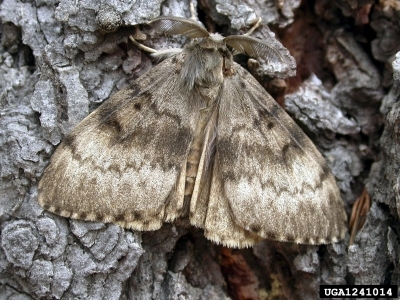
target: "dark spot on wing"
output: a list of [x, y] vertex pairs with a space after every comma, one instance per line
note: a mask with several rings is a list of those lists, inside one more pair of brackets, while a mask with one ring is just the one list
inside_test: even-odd
[[78, 218], [81, 219], [86, 219], [87, 217], [87, 213], [83, 212], [81, 213], [80, 213]]
[[135, 102], [134, 107], [137, 111], [140, 111], [142, 107], [140, 103], [136, 103]]
[[285, 237], [285, 240], [288, 242], [294, 242], [295, 238], [293, 235], [289, 234], [288, 233]]
[[94, 186], [96, 186], [98, 183], [98, 178], [94, 177], [95, 178], [91, 178], [88, 182], [87, 180], [87, 184]]
[[45, 210], [49, 210], [50, 206], [51, 205], [45, 204], [44, 203], [43, 207]]
[[115, 216], [114, 220], [117, 222], [124, 221], [126, 220], [125, 215], [126, 214], [119, 214]]
[[282, 155], [285, 157], [287, 157], [289, 149], [290, 149], [290, 144], [288, 144], [290, 143], [286, 144], [283, 146], [281, 152], [282, 150]]
[[140, 88], [138, 84], [137, 83], [133, 83], [128, 89], [129, 91], [129, 95], [133, 98], [137, 97], [140, 93]]
[[273, 240], [277, 240], [278, 238], [278, 237], [275, 233], [271, 232], [268, 232], [266, 236], [268, 236], [266, 237]]
[[258, 232], [261, 230], [261, 226], [257, 224], [253, 224], [249, 226], [251, 227], [250, 228], [251, 232], [257, 233]]
[[98, 213], [94, 213], [95, 217], [94, 216], [94, 220], [99, 221], [105, 220], [103, 219], [106, 217], [102, 214]]
[[104, 104], [98, 108], [98, 120], [100, 125], [102, 126], [106, 125], [107, 126], [115, 127], [120, 131], [121, 127], [117, 118], [116, 114], [117, 108], [118, 110], [118, 105], [105, 103], [107, 104]]
[[59, 208], [55, 208], [53, 212], [58, 215], [61, 213], [61, 209]]
[[[80, 153], [79, 155], [79, 139], [77, 134], [74, 134], [75, 130], [74, 131], [66, 136], [63, 140], [60, 146], [57, 150], [56, 153], [61, 153], [61, 151], [65, 151], [65, 149], [61, 150], [61, 146], [66, 148], [70, 151], [72, 155], [75, 160], [82, 160], [82, 157]], [[62, 161], [58, 160], [59, 168], [66, 168], [66, 163]]]
[[326, 163], [322, 165], [322, 172], [320, 178], [321, 176], [321, 181], [324, 181], [331, 173], [331, 171], [328, 165], [326, 164], [328, 163]]
[[136, 211], [134, 211], [133, 214], [134, 219], [137, 220], [143, 219], [142, 218], [142, 214], [140, 212]]
[[296, 143], [296, 145], [300, 147], [301, 148], [306, 148], [307, 146], [307, 142], [310, 142], [307, 136], [297, 124], [293, 121], [293, 122], [286, 124], [286, 128], [287, 128], [291, 136]]
[[325, 180], [328, 180], [326, 179], [330, 178], [331, 171], [329, 167], [325, 161], [322, 165], [319, 165], [322, 167], [321, 171], [319, 175], [319, 181], [316, 186], [317, 189], [321, 188]]
[[255, 128], [259, 128], [261, 124], [260, 120], [258, 118], [254, 118], [254, 119], [253, 123]]
[[109, 126], [107, 127], [111, 127], [119, 133], [121, 133], [123, 129], [118, 118], [117, 114], [115, 112], [114, 114], [110, 114], [106, 120], [105, 118], [103, 124]]
[[275, 125], [274, 123], [270, 121], [270, 122], [267, 123], [267, 127], [270, 131]]
[[73, 145], [75, 141], [76, 140], [75, 135], [71, 134], [68, 134], [68, 135], [64, 137], [63, 141], [62, 141], [65, 146], [70, 148], [74, 148]]
[[[117, 177], [119, 174], [119, 177], [122, 176], [122, 172], [118, 163], [113, 163], [112, 165], [111, 163], [107, 170], [110, 172], [114, 173], [113, 176]], [[130, 192], [125, 185], [123, 186], [122, 187], [124, 192], [126, 192], [128, 194]], [[121, 188], [121, 186], [118, 187]], [[128, 188], [130, 188], [129, 186]]]

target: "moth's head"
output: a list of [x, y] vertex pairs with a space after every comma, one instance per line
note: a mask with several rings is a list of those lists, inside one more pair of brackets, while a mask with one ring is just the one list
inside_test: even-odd
[[190, 44], [186, 45], [187, 49], [191, 50], [195, 48], [201, 49], [211, 53], [213, 52], [215, 53], [219, 53], [224, 57], [232, 59], [232, 56], [225, 42], [225, 38], [221, 35], [217, 33], [211, 33], [208, 37], [200, 38], [193, 39]]
[[198, 39], [197, 45], [198, 44], [202, 49], [216, 50], [220, 49], [222, 47], [226, 47], [226, 44], [223, 36], [217, 33], [211, 33], [210, 35], [201, 39]]

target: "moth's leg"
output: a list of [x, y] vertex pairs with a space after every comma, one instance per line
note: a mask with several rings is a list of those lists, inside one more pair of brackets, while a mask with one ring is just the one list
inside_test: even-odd
[[152, 56], [159, 59], [160, 60], [170, 57], [176, 54], [178, 54], [182, 52], [182, 49], [180, 48], [174, 48], [163, 50], [156, 50], [139, 43], [131, 36], [129, 36], [129, 38], [136, 47], [141, 50], [147, 52], [151, 53]]
[[197, 21], [196, 17], [195, 16], [195, 12], [194, 5], [192, 1], [190, 1], [190, 10], [191, 16], [190, 18], [195, 21]]
[[[243, 36], [247, 36], [251, 35], [254, 31], [255, 30], [261, 25], [262, 19], [263, 18], [259, 17], [256, 22], [255, 25], [253, 25], [247, 33], [243, 34]], [[235, 50], [232, 52], [233, 56], [235, 56], [242, 53], [242, 52]]]
[[248, 32], [244, 34], [246, 36], [251, 35], [254, 31], [255, 30], [261, 25], [262, 19], [263, 18], [259, 17], [255, 25], [253, 25], [253, 26]]
[[129, 38], [134, 45], [141, 50], [147, 52], [151, 53], [155, 53], [159, 51], [156, 50], [139, 43], [131, 36], [129, 36]]

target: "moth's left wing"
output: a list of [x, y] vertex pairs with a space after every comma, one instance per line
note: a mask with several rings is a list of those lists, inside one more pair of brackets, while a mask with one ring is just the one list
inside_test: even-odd
[[182, 89], [179, 73], [179, 62], [183, 57], [179, 55], [165, 60], [138, 79], [132, 86], [120, 91], [86, 118], [65, 138], [51, 158], [51, 163], [45, 171], [39, 185], [39, 202], [45, 209], [60, 215], [77, 219], [117, 223], [124, 227], [140, 230], [154, 230], [160, 228], [164, 221], [170, 221], [185, 213], [184, 195], [186, 162], [197, 120], [196, 100], [194, 96], [188, 97]]
[[236, 74], [229, 78], [225, 78], [221, 92], [217, 127], [214, 163], [209, 191], [209, 202], [203, 226], [207, 237], [228, 246], [241, 247], [250, 245], [256, 240], [254, 236], [276, 240], [308, 244], [324, 244], [338, 241], [344, 237], [347, 219], [338, 187], [324, 159], [311, 141], [287, 114], [246, 70], [235, 64]]

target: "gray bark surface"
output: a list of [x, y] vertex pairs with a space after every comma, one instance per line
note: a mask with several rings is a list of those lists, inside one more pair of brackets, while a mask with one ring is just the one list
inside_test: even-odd
[[193, 2], [199, 16], [209, 31], [218, 31], [225, 35], [243, 33], [257, 17], [262, 17], [264, 26], [253, 35], [259, 38], [271, 38], [274, 34], [297, 60], [297, 76], [287, 80], [271, 78], [294, 76], [293, 69], [273, 72], [266, 64], [249, 60], [248, 67], [256, 77], [285, 108], [314, 142], [326, 158], [338, 182], [348, 213], [365, 186], [372, 199], [372, 205], [363, 227], [357, 234], [354, 245], [349, 246], [349, 235], [340, 243], [318, 246], [299, 245], [266, 240], [251, 249], [236, 250], [224, 248], [205, 239], [201, 230], [192, 227], [183, 219], [153, 232], [134, 232], [115, 225], [66, 219], [44, 211], [37, 202], [37, 184], [55, 148], [69, 131], [101, 103], [158, 63], [128, 42], [129, 34], [152, 48], [182, 47], [186, 39], [180, 37], [164, 38], [143, 27], [137, 26], [161, 15], [190, 16], [189, 2], [185, 0], [105, 1], [39, 0], [35, 1], [3, 0], [0, 4], [0, 196], [0, 299], [318, 299], [319, 284], [400, 284], [399, 220], [400, 203], [400, 6], [397, 1], [296, 0], [238, 1], [202, 0]]

